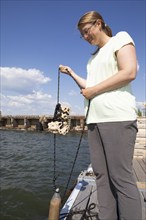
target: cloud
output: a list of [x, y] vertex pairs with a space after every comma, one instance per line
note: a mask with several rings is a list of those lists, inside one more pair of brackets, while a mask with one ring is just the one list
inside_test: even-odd
[[[13, 68], [7, 67], [0, 67], [1, 79], [1, 109], [2, 115], [53, 115], [55, 108], [56, 104], [56, 99], [52, 95], [48, 93], [48, 89], [45, 92], [45, 85], [48, 88], [48, 83], [50, 83], [51, 79], [45, 76], [43, 72], [37, 69], [29, 69], [27, 70], [22, 68], [12, 67]], [[72, 99], [68, 101], [68, 100], [65, 101], [63, 100], [60, 102], [61, 104], [69, 107], [71, 111], [69, 115], [84, 115], [84, 109], [82, 106], [78, 106], [77, 103], [82, 103], [81, 102], [81, 98], [78, 96], [78, 92], [71, 90], [68, 94], [73, 97], [74, 95], [75, 100]], [[137, 102], [137, 106], [141, 109], [144, 108], [144, 102]], [[50, 92], [51, 90], [51, 86], [50, 84]], [[77, 97], [79, 98], [77, 102]]]
[[43, 72], [37, 69], [28, 69], [28, 70], [20, 68], [12, 67], [13, 68], [7, 67], [2, 67], [0, 68], [1, 78], [1, 111], [3, 115], [16, 115], [27, 114], [25, 115], [35, 114], [39, 115], [40, 114], [52, 114], [55, 104], [53, 99], [52, 96], [44, 91], [44, 86], [47, 85], [47, 87], [51, 79], [49, 77], [45, 77]]
[[[53, 115], [55, 110], [56, 102], [52, 96], [46, 93], [44, 93], [41, 91], [34, 91], [30, 94], [24, 95], [16, 95], [10, 96], [12, 95], [6, 95], [2, 94], [1, 97], [1, 103], [2, 115]], [[74, 106], [70, 106], [72, 105], [68, 102], [66, 102], [62, 101], [61, 104], [63, 106], [68, 106], [70, 109], [70, 115], [79, 115], [84, 112], [82, 112], [80, 107], [76, 105]]]
[[138, 60], [137, 61], [137, 71], [139, 71], [140, 67]]
[[72, 115], [78, 115], [76, 116], [83, 115], [84, 115], [84, 109], [77, 105], [74, 105], [71, 112]]
[[39, 89], [41, 85], [47, 84], [51, 79], [49, 77], [45, 77], [41, 71], [37, 69], [28, 69], [28, 70], [20, 68], [12, 67], [2, 67], [0, 68], [1, 78], [1, 88], [2, 92], [14, 94], [18, 93], [25, 94], [30, 93], [34, 90], [35, 90]]
[[[53, 96], [48, 93], [48, 89], [45, 92], [45, 85], [48, 88], [48, 83], [52, 80], [48, 77], [44, 76], [43, 72], [37, 69], [29, 69], [27, 70], [22, 68], [12, 67], [2, 67], [0, 68], [1, 78], [1, 109], [2, 115], [53, 115], [54, 113], [55, 107], [57, 103]], [[71, 114], [77, 114], [75, 113], [81, 111], [81, 109], [76, 106], [71, 106], [71, 104], [67, 101], [62, 100], [61, 104], [67, 106], [71, 109]], [[76, 92], [72, 90], [69, 94], [72, 96], [76, 96], [77, 94]], [[50, 87], [51, 89], [51, 84]]]
[[73, 90], [72, 89], [69, 93], [70, 96], [77, 96], [78, 94], [79, 93]]
[[25, 95], [12, 96], [10, 95], [1, 95], [1, 100], [2, 114], [5, 115], [41, 115], [43, 114], [48, 115], [49, 113], [51, 114], [55, 104], [51, 96], [51, 95], [44, 93], [40, 91], [33, 91], [33, 93]]

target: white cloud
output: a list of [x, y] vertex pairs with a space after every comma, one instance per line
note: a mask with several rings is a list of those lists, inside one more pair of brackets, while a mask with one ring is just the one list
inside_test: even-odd
[[[47, 86], [51, 79], [45, 76], [44, 73], [39, 70], [35, 69], [28, 69], [28, 70], [20, 68], [12, 67], [13, 68], [7, 67], [0, 67], [1, 79], [1, 109], [2, 115], [53, 115], [55, 110], [56, 102], [56, 98], [53, 98], [49, 93], [44, 90], [44, 87]], [[70, 99], [71, 103], [67, 101], [62, 100], [61, 104], [70, 107], [70, 115], [84, 115], [84, 110], [83, 106], [78, 106], [75, 97], [75, 101], [71, 100]], [[71, 90], [68, 94], [71, 96], [77, 96], [78, 92]], [[137, 105], [141, 110], [144, 106], [144, 102], [137, 102]], [[78, 103], [82, 103], [79, 100]]]
[[[55, 110], [56, 102], [50, 94], [44, 93], [40, 91], [34, 91], [30, 94], [24, 95], [12, 95], [14, 96], [8, 95], [1, 95], [1, 107], [2, 115], [53, 115]], [[84, 112], [82, 112], [80, 107], [76, 105], [75, 106], [71, 106], [69, 102], [65, 102], [63, 101], [61, 102], [60, 102], [62, 106], [68, 106], [70, 109], [70, 115], [80, 115]]]
[[[53, 98], [49, 93], [45, 91], [45, 87], [46, 85], [48, 89], [48, 83], [52, 80], [48, 77], [44, 76], [44, 73], [39, 70], [35, 69], [28, 69], [28, 70], [20, 68], [12, 67], [13, 68], [7, 67], [2, 67], [0, 68], [1, 78], [1, 109], [2, 115], [53, 115], [54, 113], [55, 108], [56, 104], [56, 99]], [[81, 110], [75, 106], [71, 107], [70, 103], [62, 100], [61, 104], [70, 107], [71, 111], [71, 114], [75, 114]], [[74, 96], [78, 93], [72, 90], [70, 93], [70, 95]]]
[[2, 114], [5, 115], [22, 115], [20, 114], [29, 115], [38, 115], [47, 114], [48, 116], [49, 112], [51, 115], [54, 108], [55, 103], [54, 102], [52, 99], [51, 95], [44, 93], [40, 91], [33, 91], [33, 93], [31, 94], [14, 96], [8, 95], [1, 95], [1, 100]]
[[45, 77], [41, 71], [36, 69], [28, 69], [28, 70], [20, 68], [12, 67], [13, 68], [7, 67], [2, 67], [0, 68], [1, 80], [1, 85], [2, 93], [3, 91], [8, 93], [11, 92], [11, 94], [21, 93], [22, 94], [26, 94], [33, 91], [34, 90], [39, 89], [41, 85], [47, 84], [51, 79], [49, 77]]
[[72, 115], [78, 115], [76, 116], [83, 115], [84, 115], [84, 109], [77, 105], [74, 105], [71, 112]]
[[139, 71], [140, 67], [138, 60], [137, 61], [137, 71]]
[[0, 68], [1, 78], [1, 111], [3, 115], [19, 115], [24, 114], [29, 115], [34, 114], [38, 115], [47, 114], [52, 114], [55, 104], [53, 99], [51, 95], [45, 92], [43, 87], [48, 84], [51, 79], [49, 77], [45, 77], [43, 73], [39, 70], [35, 69], [28, 69], [28, 70], [20, 68], [12, 67], [13, 68], [6, 67], [2, 67]]
[[79, 93], [73, 90], [72, 89], [69, 93], [70, 96], [77, 96], [78, 94]]

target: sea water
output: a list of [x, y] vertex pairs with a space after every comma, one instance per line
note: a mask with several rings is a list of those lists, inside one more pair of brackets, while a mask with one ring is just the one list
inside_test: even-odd
[[[54, 170], [54, 160], [55, 158], [56, 182], [56, 186], [60, 188], [61, 195], [63, 196], [76, 154], [81, 134], [80, 132], [70, 132], [64, 136], [56, 134], [56, 136], [53, 134], [45, 132], [20, 131], [8, 130], [0, 130], [0, 136], [1, 140], [0, 145], [0, 220], [46, 220], [48, 215], [49, 205], [50, 200], [54, 192], [53, 186]], [[70, 189], [74, 184], [80, 172], [86, 169], [90, 162], [87, 135], [86, 131], [83, 136], [77, 159], [75, 165], [69, 186]], [[54, 145], [54, 138], [55, 137], [56, 142]], [[54, 152], [54, 146], [55, 148], [55, 155]]]

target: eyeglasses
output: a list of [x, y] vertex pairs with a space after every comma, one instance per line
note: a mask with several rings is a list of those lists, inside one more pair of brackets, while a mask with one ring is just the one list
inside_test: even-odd
[[86, 34], [87, 35], [88, 35], [91, 29], [96, 23], [96, 21], [94, 21], [90, 27], [85, 29], [81, 32], [81, 34], [80, 38], [84, 38]]

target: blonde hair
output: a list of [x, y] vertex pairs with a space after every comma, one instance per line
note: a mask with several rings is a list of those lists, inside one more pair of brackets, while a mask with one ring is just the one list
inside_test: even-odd
[[86, 13], [80, 18], [80, 20], [78, 22], [77, 27], [80, 31], [82, 27], [82, 25], [84, 25], [88, 23], [93, 23], [97, 21], [98, 19], [101, 23], [101, 26], [103, 31], [104, 31], [107, 36], [112, 37], [112, 31], [108, 25], [106, 24], [105, 23], [103, 18], [98, 12], [94, 11], [90, 11]]

